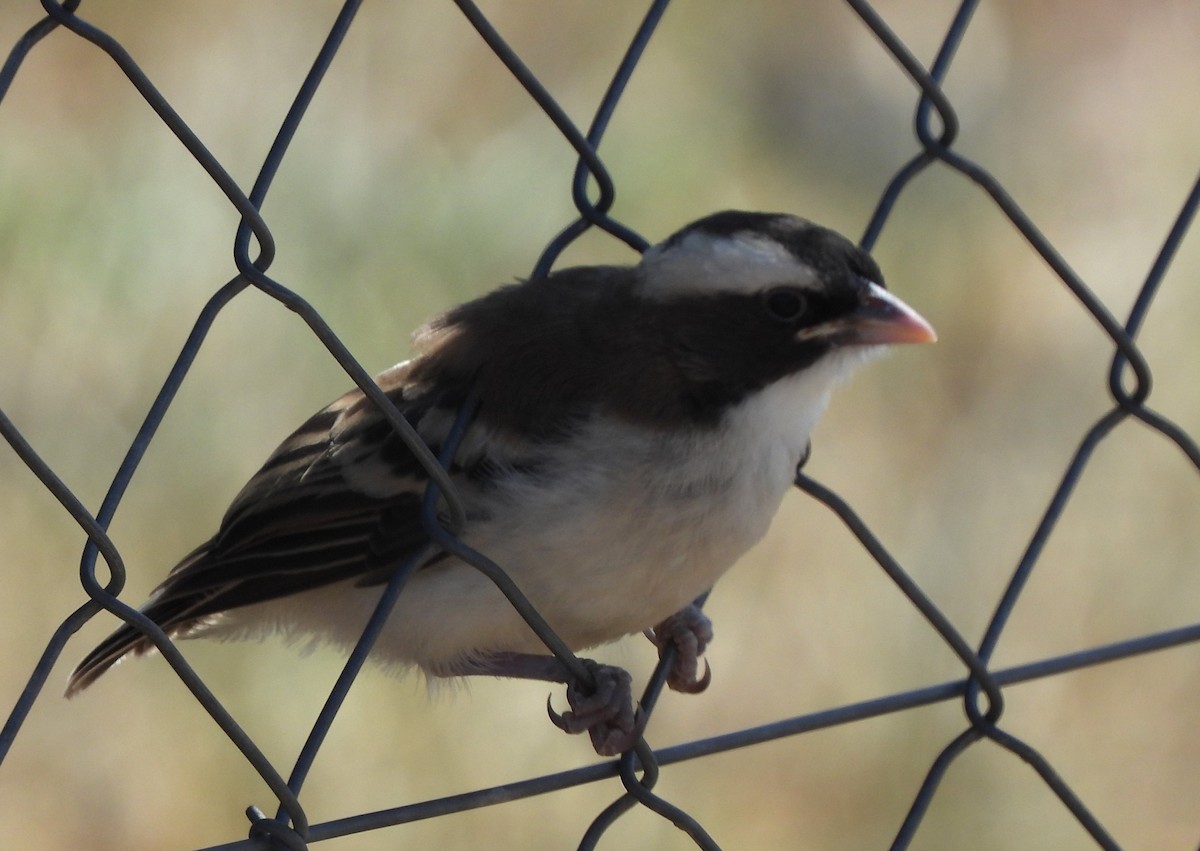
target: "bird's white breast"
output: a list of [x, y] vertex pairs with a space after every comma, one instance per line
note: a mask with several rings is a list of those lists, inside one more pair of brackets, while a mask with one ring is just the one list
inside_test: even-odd
[[[579, 649], [641, 631], [687, 605], [709, 587], [764, 534], [794, 478], [796, 466], [837, 379], [853, 365], [849, 361], [823, 364], [767, 387], [730, 411], [719, 429], [656, 432], [625, 423], [598, 419], [560, 450], [569, 459], [571, 473], [551, 484], [515, 481], [508, 496], [514, 508], [468, 536], [468, 541], [505, 568], [569, 645]], [[505, 649], [539, 652], [543, 649], [494, 591], [481, 583], [460, 641], [480, 645], [499, 638]], [[468, 567], [461, 583], [474, 585], [479, 577]]]

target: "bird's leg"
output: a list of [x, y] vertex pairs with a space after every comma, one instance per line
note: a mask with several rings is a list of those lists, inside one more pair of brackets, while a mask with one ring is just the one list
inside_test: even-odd
[[554, 657], [519, 653], [496, 653], [456, 665], [453, 675], [483, 675], [524, 679], [567, 684], [566, 695], [570, 710], [560, 714], [547, 703], [547, 709], [553, 723], [566, 732], [573, 734], [587, 732], [597, 753], [603, 756], [614, 756], [632, 748], [641, 736], [645, 721], [641, 708], [635, 708], [632, 695], [630, 675], [623, 669], [586, 659], [579, 659], [591, 675], [592, 683], [585, 683], [576, 678]]
[[698, 676], [699, 660], [713, 636], [712, 622], [696, 605], [689, 605], [644, 633], [659, 649], [660, 659], [668, 648], [674, 647], [675, 654], [668, 677], [667, 683], [672, 690], [693, 694], [704, 691], [711, 682], [711, 669], [706, 659], [704, 675]]

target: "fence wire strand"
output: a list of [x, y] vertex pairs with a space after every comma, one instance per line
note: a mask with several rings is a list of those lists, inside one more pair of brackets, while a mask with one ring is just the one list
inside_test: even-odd
[[[213, 847], [225, 851], [273, 848], [306, 849], [311, 843], [516, 800], [617, 777], [626, 791], [594, 817], [578, 847], [595, 848], [615, 822], [635, 807], [645, 808], [681, 828], [699, 849], [719, 848], [697, 817], [652, 791], [664, 767], [744, 747], [947, 701], [962, 700], [967, 722], [932, 762], [890, 847], [901, 850], [912, 843], [949, 767], [973, 744], [988, 739], [1028, 763], [1099, 848], [1120, 846], [1074, 789], [1037, 748], [1002, 727], [1005, 687], [1200, 641], [1200, 622], [1006, 668], [992, 668], [993, 654], [1018, 600], [1098, 447], [1117, 426], [1132, 417], [1173, 443], [1191, 466], [1200, 469], [1200, 448], [1186, 430], [1146, 404], [1152, 387], [1150, 366], [1135, 340], [1200, 204], [1200, 178], [1187, 195], [1123, 323], [1091, 290], [993, 175], [954, 149], [960, 121], [942, 86], [978, 7], [976, 0], [961, 2], [928, 69], [868, 1], [845, 0], [913, 84], [916, 100], [913, 131], [920, 149], [886, 184], [861, 240], [872, 248], [903, 192], [925, 170], [940, 163], [970, 181], [987, 195], [1110, 339], [1114, 350], [1107, 378], [1113, 406], [1085, 431], [996, 606], [981, 640], [975, 647], [914, 581], [848, 502], [798, 469], [796, 486], [835, 513], [961, 662], [962, 678], [657, 749], [644, 740], [617, 760], [311, 825], [299, 798], [303, 783], [409, 572], [439, 547], [476, 566], [497, 584], [556, 655], [584, 679], [589, 674], [501, 569], [455, 536], [465, 514], [446, 470], [473, 411], [467, 403], [440, 458], [433, 455], [316, 310], [306, 300], [266, 275], [276, 255], [271, 229], [259, 212], [293, 138], [356, 16], [360, 2], [346, 2], [335, 19], [274, 139], [251, 190], [245, 193], [202, 139], [189, 127], [119, 41], [77, 15], [80, 3], [41, 1], [47, 15], [18, 40], [0, 70], [0, 102], [32, 50], [53, 30], [63, 28], [107, 54], [229, 201], [241, 218], [233, 242], [237, 276], [215, 292], [203, 309], [131, 444], [94, 516], [1, 410], [0, 431], [13, 450], [88, 536], [79, 572], [87, 599], [52, 635], [0, 733], [0, 762], [22, 729], [69, 637], [98, 612], [105, 609], [142, 630], [275, 795], [278, 808], [273, 818], [252, 804], [248, 838]], [[431, 544], [396, 573], [325, 703], [287, 780], [209, 689], [159, 627], [121, 599], [126, 569], [107, 529], [140, 463], [220, 312], [245, 288], [254, 286], [300, 316], [337, 362], [380, 410], [431, 475], [423, 513]], [[475, 3], [455, 0], [465, 18], [579, 157], [569, 189], [579, 217], [554, 236], [534, 265], [534, 276], [548, 274], [564, 249], [591, 227], [598, 227], [637, 252], [649, 245], [639, 233], [611, 216], [617, 186], [598, 152], [602, 137], [670, 2], [651, 2], [597, 107], [585, 134]], [[665, 682], [671, 659], [661, 659], [641, 698], [648, 719]], [[105, 563], [107, 582], [96, 576], [97, 558]]]

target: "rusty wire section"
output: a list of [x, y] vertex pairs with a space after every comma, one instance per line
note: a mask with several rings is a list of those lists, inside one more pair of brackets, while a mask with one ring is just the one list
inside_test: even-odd
[[[1148, 406], [1151, 369], [1134, 341], [1169, 265], [1200, 204], [1200, 180], [1189, 193], [1127, 318], [1122, 323], [1090, 290], [986, 169], [952, 149], [959, 126], [953, 106], [939, 87], [971, 22], [978, 0], [966, 0], [959, 7], [933, 64], [927, 70], [866, 0], [846, 0], [913, 83], [917, 96], [915, 131], [920, 150], [885, 187], [862, 241], [870, 249], [905, 187], [928, 166], [940, 162], [980, 186], [1112, 340], [1115, 351], [1108, 371], [1112, 408], [1083, 435], [995, 610], [981, 643], [974, 647], [924, 594], [847, 503], [798, 470], [796, 485], [836, 513], [964, 664], [964, 678], [655, 750], [643, 742], [618, 760], [318, 824], [309, 824], [299, 799], [302, 784], [343, 701], [412, 568], [428, 551], [401, 565], [347, 663], [286, 781], [155, 624], [119, 598], [126, 577], [120, 554], [105, 532], [144, 454], [220, 311], [242, 290], [254, 286], [301, 316], [346, 372], [382, 410], [431, 475], [423, 514], [431, 545], [455, 552], [492, 578], [566, 666], [587, 673], [499, 567], [464, 545], [453, 533], [463, 514], [444, 470], [472, 413], [468, 401], [441, 458], [435, 458], [320, 316], [304, 299], [267, 276], [275, 253], [270, 227], [258, 213], [290, 142], [361, 4], [346, 2], [313, 63], [249, 193], [245, 193], [116, 40], [75, 14], [80, 2], [42, 2], [48, 14], [15, 45], [0, 72], [0, 100], [29, 53], [44, 36], [61, 26], [108, 54], [150, 106], [209, 175], [242, 217], [234, 241], [237, 276], [218, 290], [203, 309], [95, 515], [87, 509], [0, 410], [0, 434], [86, 533], [89, 541], [82, 555], [81, 582], [89, 598], [55, 632], [0, 734], [0, 760], [6, 755], [70, 635], [104, 608], [142, 629], [277, 797], [278, 809], [273, 818], [251, 805], [249, 838], [218, 847], [222, 849], [307, 848], [309, 843], [519, 799], [619, 775], [627, 792], [597, 815], [578, 846], [593, 849], [616, 818], [643, 805], [684, 830], [699, 848], [718, 848], [697, 818], [652, 792], [664, 765], [947, 700], [962, 700], [968, 723], [933, 762], [891, 847], [904, 849], [912, 841], [948, 767], [969, 746], [986, 738], [1030, 764], [1100, 848], [1119, 847], [1103, 825], [1035, 747], [1002, 728], [1005, 686], [1200, 640], [1200, 622], [1002, 670], [988, 665], [1010, 613], [1095, 449], [1120, 421], [1133, 417], [1173, 442], [1192, 465], [1200, 470], [1200, 448], [1188, 433]], [[549, 244], [534, 266], [534, 275], [548, 273], [565, 247], [592, 226], [641, 251], [648, 242], [610, 215], [615, 185], [598, 153], [604, 131], [669, 1], [652, 1], [585, 134], [580, 130], [471, 0], [455, 0], [468, 20], [580, 157], [570, 190], [579, 215]], [[652, 677], [640, 702], [649, 717], [665, 682], [666, 659]], [[103, 559], [110, 579], [104, 585], [96, 575], [96, 558]], [[438, 499], [446, 509], [439, 520]]]

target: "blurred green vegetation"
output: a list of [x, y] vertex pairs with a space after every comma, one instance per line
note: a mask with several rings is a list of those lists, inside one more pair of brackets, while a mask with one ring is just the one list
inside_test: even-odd
[[[891, 286], [933, 321], [942, 341], [874, 363], [840, 393], [818, 432], [810, 473], [845, 495], [969, 639], [976, 640], [1082, 433], [1103, 410], [1111, 345], [979, 189], [936, 167], [908, 187], [875, 249]], [[0, 108], [0, 405], [65, 481], [94, 510], [204, 302], [231, 275], [235, 212], [104, 54], [62, 30], [34, 49]], [[528, 272], [545, 242], [570, 220], [571, 151], [449, 3], [366, 4], [300, 130], [263, 209], [279, 246], [270, 274], [314, 303], [370, 371], [404, 358], [409, 334], [429, 314]], [[707, 211], [728, 207], [790, 210], [859, 236], [888, 178], [912, 153], [913, 88], [848, 9], [839, 4], [699, 2], [670, 8], [600, 149], [617, 182], [616, 215], [654, 240]], [[1196, 173], [1200, 114], [1179, 91], [1197, 73], [1200, 6], [1192, 2], [1007, 3], [981, 7], [946, 85], [963, 121], [959, 150], [989, 167], [1117, 316], [1126, 311]], [[202, 846], [244, 836], [247, 803], [272, 808], [268, 791], [158, 658], [125, 665], [75, 702], [58, 697], [70, 665], [115, 623], [101, 614], [73, 641], [0, 772], [0, 819], [8, 848], [158, 849]], [[960, 676], [959, 663], [830, 514], [798, 493], [789, 497], [770, 535], [714, 594], [713, 687], [702, 697], [669, 696], [656, 714], [650, 740], [662, 745]], [[222, 313], [111, 526], [128, 568], [128, 600], [139, 602], [181, 554], [210, 533], [228, 501], [284, 433], [348, 382], [296, 316], [251, 290]], [[1181, 454], [1159, 436], [1128, 422], [1099, 449], [1000, 642], [998, 662], [1010, 664], [1197, 620], [1200, 482]], [[933, 757], [964, 724], [960, 708], [946, 704], [671, 767], [658, 787], [729, 848], [879, 849], [889, 842]], [[1011, 688], [1003, 724], [1041, 750], [1126, 848], [1193, 848], [1200, 830], [1195, 647]], [[396, 680], [370, 670], [355, 688], [303, 793], [310, 818], [321, 821], [561, 769], [590, 759], [587, 743], [556, 733], [542, 714], [545, 686], [483, 681], [430, 694], [417, 676]], [[140, 3], [83, 3], [83, 14], [117, 38], [244, 187], [248, 185], [336, 11], [336, 4]], [[9, 450], [0, 449], [0, 706], [11, 707], [52, 630], [84, 599], [74, 575], [84, 536]], [[1091, 848], [1083, 832], [1025, 764], [986, 744], [954, 763], [913, 848]], [[216, 693], [286, 773], [340, 664], [334, 653], [200, 642], [184, 648]], [[643, 11], [641, 4], [535, 2], [483, 7], [580, 125], [585, 125]], [[573, 848], [591, 817], [620, 791], [615, 782], [322, 844], [321, 848]], [[1153, 406], [1200, 434], [1198, 247], [1186, 242], [1140, 337], [1156, 377]], [[933, 55], [954, 3], [881, 3], [881, 11], [926, 61]], [[690, 848], [682, 834], [650, 813], [632, 813], [612, 831], [605, 848]], [[0, 44], [9, 45], [41, 14], [37, 3], [0, 0]], [[628, 249], [590, 233], [563, 262], [629, 261]], [[596, 654], [645, 676], [651, 648], [633, 639]]]

